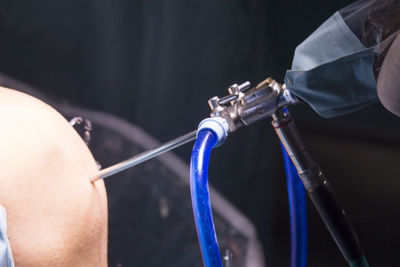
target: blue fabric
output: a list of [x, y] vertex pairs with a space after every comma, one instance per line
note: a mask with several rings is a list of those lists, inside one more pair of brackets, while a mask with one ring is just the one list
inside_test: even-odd
[[365, 49], [365, 47], [358, 38], [348, 27], [339, 13], [338, 11], [326, 21], [303, 42], [296, 48], [291, 70], [298, 71], [307, 71], [319, 66], [336, 60], [342, 57], [350, 55]]
[[288, 89], [294, 94], [306, 102], [320, 115], [327, 118], [345, 114], [358, 110], [377, 101], [376, 81], [373, 71], [373, 64], [375, 56], [374, 47], [357, 53], [320, 66], [308, 71], [287, 71], [285, 78], [285, 82]]
[[6, 212], [3, 206], [0, 205], [0, 266], [3, 267], [14, 267], [14, 264], [11, 251], [10, 245], [6, 234], [7, 228], [7, 223]]
[[288, 90], [306, 102], [320, 115], [327, 118], [345, 114], [355, 111], [377, 101], [376, 82], [373, 67], [376, 51], [375, 47], [366, 48], [348, 27], [339, 13], [337, 12], [323, 24], [301, 44], [296, 49], [292, 65], [292, 70], [287, 71], [285, 78], [285, 82]]

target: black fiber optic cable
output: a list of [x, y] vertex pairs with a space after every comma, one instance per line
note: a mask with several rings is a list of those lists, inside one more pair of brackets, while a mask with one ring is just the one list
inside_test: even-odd
[[298, 132], [294, 121], [289, 113], [280, 109], [273, 116], [273, 125], [281, 141], [296, 167], [300, 177], [313, 203], [334, 240], [345, 258], [351, 267], [367, 267], [369, 266], [357, 236], [342, 206], [338, 200], [332, 188], [318, 165], [313, 159], [307, 149]]

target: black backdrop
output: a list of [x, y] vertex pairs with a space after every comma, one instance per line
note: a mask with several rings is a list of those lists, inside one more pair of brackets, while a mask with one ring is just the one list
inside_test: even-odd
[[[207, 116], [209, 111], [207, 101], [211, 96], [226, 94], [226, 89], [230, 84], [248, 80], [254, 83], [261, 81], [268, 75], [282, 82], [285, 70], [289, 68], [295, 47], [336, 10], [349, 4], [349, 0], [324, 1], [310, 0], [273, 1], [269, 0], [212, 0], [194, 1], [114, 0], [60, 1], [48, 0], [24, 1], [0, 0], [0, 71], [31, 84], [49, 95], [53, 95], [82, 106], [115, 114], [135, 123], [160, 140], [164, 141], [196, 128], [199, 121]], [[288, 262], [288, 249], [289, 229], [287, 223], [287, 203], [282, 196], [286, 194], [278, 141], [268, 122], [255, 125], [232, 135], [222, 147], [217, 149], [212, 157], [210, 180], [212, 184], [251, 219], [255, 223], [264, 246], [268, 264], [272, 266], [286, 266]], [[326, 121], [317, 117], [311, 109], [305, 106], [296, 108], [293, 112], [303, 130], [324, 134], [383, 139], [393, 143], [397, 134], [393, 129], [399, 129], [399, 121], [378, 105], [352, 115]], [[343, 262], [335, 247], [332, 243], [328, 249], [333, 251], [329, 262]], [[177, 151], [182, 158], [188, 161], [192, 149], [188, 146]], [[310, 266], [315, 266], [319, 255], [310, 251]], [[392, 130], [382, 134], [377, 130], [380, 126]], [[309, 242], [326, 242], [316, 237]], [[277, 225], [276, 216], [280, 217], [283, 225]]]

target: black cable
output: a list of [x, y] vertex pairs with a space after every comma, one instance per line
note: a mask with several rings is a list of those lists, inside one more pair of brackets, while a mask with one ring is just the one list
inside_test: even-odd
[[314, 160], [308, 151], [298, 132], [295, 124], [290, 114], [286, 111], [282, 110], [278, 110], [273, 116], [273, 125], [278, 135], [288, 154], [291, 158], [310, 197], [320, 216], [340, 250], [351, 267], [367, 267], [369, 266], [357, 236], [342, 206], [338, 200], [334, 192], [319, 166]]

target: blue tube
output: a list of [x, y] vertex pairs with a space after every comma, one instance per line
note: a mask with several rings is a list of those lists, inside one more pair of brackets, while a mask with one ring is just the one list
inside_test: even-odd
[[205, 267], [222, 267], [222, 261], [219, 249], [214, 225], [212, 215], [208, 185], [208, 170], [209, 160], [212, 148], [218, 143], [218, 137], [213, 131], [206, 129], [198, 131], [197, 139], [194, 145], [191, 158], [190, 173], [190, 181], [192, 204], [194, 216], [203, 262]]
[[306, 199], [304, 186], [298, 174], [297, 170], [283, 145], [281, 145], [287, 178], [287, 183], [290, 215], [291, 231], [291, 246], [290, 267], [305, 267], [307, 263], [307, 222]]

